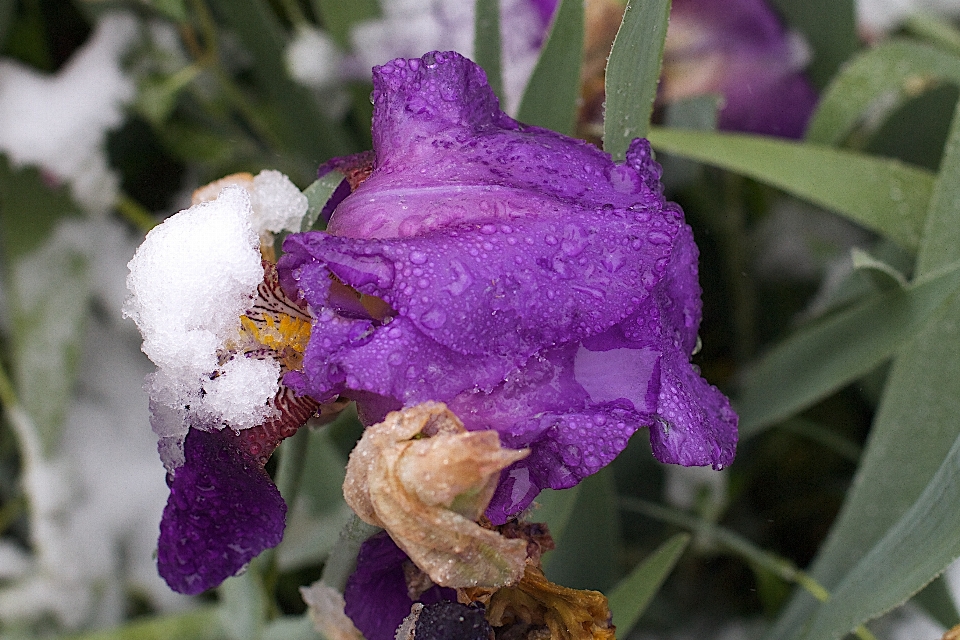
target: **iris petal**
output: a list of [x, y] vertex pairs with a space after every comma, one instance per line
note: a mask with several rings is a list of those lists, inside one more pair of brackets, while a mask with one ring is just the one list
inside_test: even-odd
[[157, 563], [160, 574], [174, 590], [192, 596], [218, 585], [225, 579], [235, 574], [263, 550], [278, 545], [284, 531], [286, 507], [277, 489], [261, 466], [242, 452], [233, 433], [229, 431], [213, 432], [191, 429], [184, 442], [185, 463], [176, 471], [170, 487], [170, 495], [161, 521]]
[[[701, 317], [696, 244], [679, 208], [663, 199], [659, 169], [645, 140], [634, 140], [621, 164], [589, 144], [517, 122], [502, 113], [478, 66], [454, 53], [434, 53], [415, 60], [397, 60], [374, 70], [374, 159], [372, 172], [335, 208], [327, 231], [290, 235], [278, 267], [287, 292], [308, 303], [316, 319], [302, 372], [288, 373], [284, 382], [321, 400], [342, 393], [359, 400], [376, 397], [378, 409], [363, 412], [367, 421], [380, 421], [382, 410], [433, 400], [447, 403], [469, 429], [497, 429], [504, 446], [531, 449], [530, 456], [506, 468], [486, 515], [497, 524], [526, 507], [543, 487], [568, 488], [612, 461], [637, 429], [650, 425], [655, 455], [664, 462], [722, 467], [731, 462], [735, 448], [737, 419], [725, 397], [690, 364]], [[336, 300], [334, 281], [384, 301], [392, 311], [381, 318], [352, 313]]]

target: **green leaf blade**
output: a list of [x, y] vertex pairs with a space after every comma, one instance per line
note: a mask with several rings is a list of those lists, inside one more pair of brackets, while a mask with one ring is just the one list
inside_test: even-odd
[[651, 0], [640, 2], [633, 0], [628, 3], [609, 58], [605, 78], [604, 150], [611, 154], [615, 160], [622, 160], [633, 138], [646, 137], [658, 85], [671, 3], [670, 0]]
[[[890, 603], [905, 599], [932, 579], [946, 566], [947, 558], [954, 555], [955, 533], [938, 540], [926, 540], [923, 527], [941, 527], [940, 519], [953, 514], [928, 514], [924, 501], [930, 499], [929, 492], [940, 492], [940, 509], [950, 504], [946, 498], [954, 488], [953, 470], [943, 471], [944, 460], [957, 456], [960, 407], [960, 347], [960, 294], [954, 292], [930, 321], [900, 352], [891, 368], [862, 461], [836, 521], [813, 566], [812, 573], [827, 589], [843, 589], [849, 608], [840, 615], [833, 606], [816, 608], [806, 599], [794, 599], [771, 631], [769, 638], [781, 638], [798, 630], [812, 615], [817, 617], [815, 637], [833, 637], [851, 619], [866, 620], [882, 611]], [[948, 268], [960, 252], [952, 243], [960, 223], [960, 111], [958, 104], [931, 201], [916, 270], [922, 276]], [[913, 568], [899, 567], [897, 556], [878, 557], [876, 547], [887, 553], [896, 540], [925, 545], [916, 549], [899, 548], [898, 553], [922, 552]], [[889, 590], [882, 581], [849, 586], [857, 576], [870, 576], [882, 570], [890, 584]], [[928, 521], [909, 521], [922, 516]], [[877, 588], [878, 594], [866, 593]]]
[[517, 119], [522, 122], [546, 128], [567, 135], [574, 134], [580, 80], [579, 71], [582, 58], [584, 38], [584, 9], [583, 0], [561, 0], [555, 14], [550, 33], [520, 103]]
[[938, 276], [904, 290], [895, 289], [832, 316], [786, 339], [743, 374], [735, 405], [740, 417], [740, 431], [742, 438], [756, 435], [759, 431], [804, 409], [869, 372], [891, 356], [927, 324], [931, 316], [960, 286], [960, 267], [955, 267]]
[[943, 506], [960, 504], [960, 438], [958, 438], [933, 478], [918, 499], [875, 546], [850, 570], [834, 591], [830, 600], [820, 607], [803, 637], [812, 640], [838, 640], [855, 627], [898, 606], [922, 589], [935, 578], [954, 560], [960, 556], [960, 538], [955, 533], [960, 530], [960, 510]]
[[806, 139], [811, 142], [833, 145], [840, 144], [875, 105], [881, 105], [888, 114], [925, 86], [941, 80], [960, 86], [960, 58], [930, 45], [904, 40], [891, 40], [869, 50], [850, 61], [834, 79], [821, 98], [807, 130]]
[[933, 176], [927, 171], [896, 161], [827, 147], [753, 135], [682, 130], [652, 127], [649, 137], [655, 148], [741, 174], [771, 185], [842, 215], [891, 239], [910, 250], [918, 247], [933, 186]]
[[504, 100], [501, 56], [502, 52], [501, 35], [500, 8], [498, 0], [476, 0], [475, 11], [474, 61], [483, 68], [486, 74], [489, 86], [500, 99]]
[[656, 550], [633, 569], [630, 574], [619, 582], [608, 594], [608, 601], [614, 624], [621, 637], [626, 637], [636, 624], [686, 549], [692, 537], [689, 533], [679, 533], [662, 543]]

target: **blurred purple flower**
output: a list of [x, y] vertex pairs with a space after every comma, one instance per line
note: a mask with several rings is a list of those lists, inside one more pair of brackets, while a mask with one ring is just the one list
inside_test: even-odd
[[809, 56], [808, 49], [800, 37], [787, 31], [771, 8], [762, 0], [674, 0], [672, 7], [664, 58], [660, 98], [666, 102], [711, 93], [721, 94], [724, 99], [719, 115], [719, 128], [795, 138], [802, 137], [817, 100], [816, 92], [802, 72]]
[[589, 144], [519, 123], [502, 113], [480, 67], [453, 52], [395, 61], [374, 69], [374, 157], [371, 174], [361, 184], [363, 157], [342, 159], [330, 164], [350, 174], [355, 191], [341, 200], [331, 218], [328, 231], [289, 235], [278, 268], [283, 286], [310, 306], [315, 320], [302, 371], [286, 373], [285, 384], [322, 402], [342, 393], [357, 400], [364, 420], [371, 425], [392, 410], [430, 400], [446, 402], [469, 429], [497, 429], [505, 447], [531, 447], [531, 455], [505, 469], [487, 515], [496, 524], [527, 507], [543, 487], [568, 488], [612, 461], [637, 429], [648, 425], [654, 453], [663, 462], [724, 467], [735, 457], [737, 419], [725, 397], [702, 379], [690, 362], [701, 314], [696, 247], [680, 208], [662, 198], [659, 169], [645, 140], [634, 140], [622, 165]]

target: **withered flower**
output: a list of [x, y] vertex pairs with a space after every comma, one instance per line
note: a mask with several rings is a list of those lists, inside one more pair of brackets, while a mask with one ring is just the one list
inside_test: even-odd
[[547, 629], [550, 635], [542, 634], [552, 640], [615, 640], [615, 632], [606, 597], [597, 591], [571, 589], [550, 582], [536, 564], [529, 562], [526, 566], [524, 575], [518, 584], [495, 590], [472, 589], [458, 590], [458, 598], [465, 603], [479, 602], [486, 605], [486, 618], [491, 625], [498, 628], [520, 626], [528, 627], [528, 632], [521, 637], [540, 637], [540, 630]]
[[491, 499], [502, 469], [525, 457], [529, 451], [502, 449], [496, 431], [468, 432], [458, 418], [441, 403], [428, 402], [387, 415], [383, 422], [367, 428], [350, 457], [344, 487], [345, 500], [364, 521], [384, 528], [410, 559], [438, 585], [448, 587], [498, 587], [516, 582], [523, 575], [527, 543], [523, 540], [509, 539], [476, 523]]

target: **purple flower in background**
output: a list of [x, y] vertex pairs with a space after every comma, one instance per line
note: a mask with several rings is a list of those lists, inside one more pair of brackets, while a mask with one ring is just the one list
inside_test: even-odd
[[771, 8], [762, 0], [674, 0], [672, 7], [670, 24], [665, 48], [660, 97], [666, 102], [709, 93], [721, 94], [724, 99], [719, 115], [719, 128], [795, 138], [802, 137], [817, 100], [816, 92], [802, 72], [809, 56], [808, 49], [800, 37], [787, 31]]
[[[431, 400], [446, 402], [469, 429], [497, 429], [503, 446], [532, 448], [529, 456], [505, 469], [486, 515], [498, 524], [527, 507], [542, 488], [568, 488], [612, 461], [637, 429], [648, 425], [654, 453], [663, 462], [724, 467], [735, 457], [737, 419], [724, 395], [704, 381], [690, 362], [701, 314], [696, 245], [679, 207], [663, 199], [658, 167], [645, 140], [635, 140], [621, 164], [587, 143], [519, 123], [502, 113], [480, 67], [453, 52], [395, 61], [374, 69], [374, 154], [371, 174], [338, 202], [327, 231], [288, 236], [278, 268], [284, 289], [308, 304], [315, 319], [302, 370], [286, 373], [285, 384], [322, 402], [343, 394], [356, 400], [367, 425], [381, 420], [388, 411]], [[332, 167], [355, 169], [365, 162], [363, 158], [334, 161]]]

